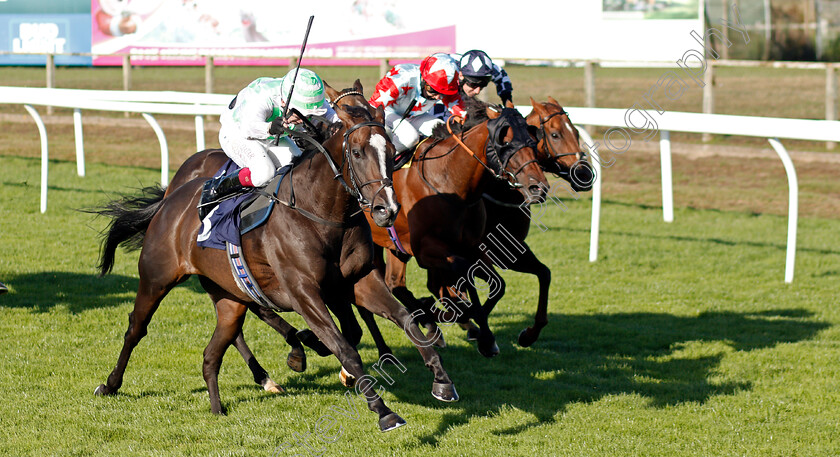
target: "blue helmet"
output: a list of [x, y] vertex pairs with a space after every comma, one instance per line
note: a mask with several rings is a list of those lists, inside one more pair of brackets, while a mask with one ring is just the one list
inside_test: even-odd
[[487, 82], [492, 78], [493, 70], [493, 64], [491, 59], [485, 52], [478, 50], [470, 50], [462, 55], [460, 62], [460, 66], [461, 74], [468, 80]]

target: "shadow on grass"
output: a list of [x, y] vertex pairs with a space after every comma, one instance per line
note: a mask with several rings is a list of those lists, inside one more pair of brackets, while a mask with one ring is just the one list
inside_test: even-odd
[[[420, 439], [421, 443], [434, 446], [450, 428], [468, 423], [474, 418], [496, 415], [505, 406], [531, 413], [535, 418], [527, 423], [493, 430], [496, 435], [511, 435], [551, 421], [570, 404], [595, 402], [606, 396], [631, 394], [643, 397], [651, 408], [661, 408], [689, 402], [703, 403], [716, 396], [729, 395], [752, 388], [750, 381], [728, 378], [717, 370], [724, 356], [731, 351], [750, 351], [808, 339], [830, 325], [807, 320], [812, 314], [799, 308], [756, 313], [710, 312], [694, 317], [677, 316], [663, 313], [629, 313], [574, 315], [551, 314], [549, 325], [531, 348], [522, 348], [514, 344], [523, 323], [497, 325], [493, 327], [502, 353], [494, 359], [483, 359], [472, 346], [451, 345], [439, 352], [463, 399], [458, 403], [444, 406], [432, 399], [419, 380], [429, 381], [430, 377], [413, 348], [401, 347], [395, 353], [408, 369], [403, 375], [392, 369], [390, 374], [397, 382], [385, 388], [402, 401], [447, 409], [434, 431]], [[447, 331], [450, 338], [464, 338], [459, 328]], [[498, 312], [497, 317], [509, 317], [514, 321], [518, 317]]]
[[[12, 274], [1, 279], [10, 288], [10, 292], [0, 296], [0, 307], [13, 308], [28, 308], [40, 313], [48, 312], [57, 306], [66, 306], [69, 311], [74, 314], [93, 309], [119, 306], [127, 302], [133, 303], [139, 282], [137, 277], [119, 275], [111, 273], [101, 278], [94, 273], [87, 274], [45, 271], [36, 273]], [[204, 293], [197, 278], [191, 278], [177, 287], [185, 287], [195, 292]]]

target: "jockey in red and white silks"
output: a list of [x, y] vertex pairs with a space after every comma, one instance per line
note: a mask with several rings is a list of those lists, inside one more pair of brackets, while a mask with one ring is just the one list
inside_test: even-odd
[[459, 76], [458, 65], [448, 54], [435, 54], [424, 59], [421, 64], [399, 64], [393, 67], [377, 84], [369, 101], [372, 106], [382, 106], [385, 111], [385, 122], [386, 128], [398, 153], [414, 148], [419, 143], [420, 135], [431, 136], [433, 127], [443, 122], [440, 118], [434, 116], [431, 111], [437, 102], [441, 102], [451, 115], [466, 118], [466, 113], [458, 89]]

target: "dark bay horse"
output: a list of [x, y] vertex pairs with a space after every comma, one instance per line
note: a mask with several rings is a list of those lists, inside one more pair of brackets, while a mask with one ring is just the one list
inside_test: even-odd
[[[242, 251], [262, 291], [281, 311], [296, 311], [351, 375], [360, 380], [355, 389], [364, 394], [370, 409], [378, 414], [380, 430], [386, 431], [403, 425], [405, 421], [389, 409], [375, 392], [369, 377], [365, 379], [360, 357], [335, 326], [325, 304], [352, 302], [394, 322], [405, 330], [434, 376], [432, 394], [441, 401], [454, 401], [458, 398], [451, 380], [406, 309], [392, 297], [378, 270], [372, 267], [373, 248], [369, 227], [359, 215], [361, 205], [383, 208], [370, 216], [375, 225], [390, 226], [399, 211], [390, 181], [394, 149], [382, 125], [384, 117], [380, 109], [374, 118], [367, 109], [344, 107], [336, 110], [343, 124], [340, 130], [323, 144], [327, 153], [304, 156], [284, 181], [297, 187], [295, 198], [298, 210], [279, 204], [266, 223], [242, 237]], [[196, 209], [204, 179], [199, 177], [176, 187], [165, 197], [161, 188], [147, 188], [147, 194], [112, 202], [96, 212], [112, 218], [103, 240], [100, 273], [104, 275], [112, 269], [118, 245], [141, 245], [138, 290], [124, 343], [115, 368], [95, 393], [99, 395], [115, 394], [121, 386], [128, 360], [165, 295], [191, 275], [197, 275], [216, 306], [217, 326], [204, 353], [203, 371], [213, 413], [225, 413], [219, 397], [218, 375], [224, 352], [241, 332], [246, 310], [258, 306], [236, 285], [224, 250], [198, 248], [195, 241], [201, 226]], [[291, 187], [283, 186], [278, 198], [290, 198]], [[341, 171], [336, 177], [334, 167]]]
[[[538, 339], [540, 331], [547, 323], [547, 311], [551, 272], [549, 268], [540, 261], [525, 241], [531, 227], [532, 217], [529, 205], [532, 201], [504, 186], [496, 184], [490, 187], [484, 196], [487, 213], [487, 225], [488, 231], [501, 227], [516, 240], [516, 250], [511, 257], [498, 252], [487, 259], [497, 267], [532, 274], [538, 277], [539, 295], [534, 325], [525, 329], [519, 334], [518, 343], [525, 348]], [[579, 133], [561, 105], [553, 97], [548, 97], [548, 102], [539, 103], [531, 99], [532, 110], [526, 118], [531, 133], [537, 143], [537, 160], [543, 170], [554, 174], [567, 181], [573, 193], [590, 191], [595, 179], [595, 174], [580, 147]], [[484, 302], [488, 314], [504, 295], [504, 280], [496, 274], [493, 279], [501, 282], [497, 292]], [[477, 329], [470, 327], [470, 334], [474, 337]], [[483, 276], [484, 281], [491, 279]], [[481, 274], [487, 273], [482, 269]]]
[[[487, 218], [482, 195], [495, 182], [512, 188], [524, 198], [540, 201], [545, 198], [548, 185], [543, 172], [537, 164], [535, 144], [528, 134], [525, 121], [520, 113], [511, 107], [498, 111], [476, 100], [469, 99], [467, 122], [464, 126], [449, 122], [449, 132], [437, 127], [433, 136], [417, 147], [410, 166], [394, 172], [394, 187], [403, 208], [393, 225], [404, 251], [400, 250], [385, 228], [372, 226], [373, 241], [389, 253], [385, 266], [385, 280], [392, 292], [417, 315], [432, 314], [424, 319], [449, 322], [460, 317], [472, 318], [479, 326], [478, 351], [487, 358], [498, 354], [498, 349], [472, 278], [482, 254], [479, 246]], [[428, 273], [428, 288], [435, 296], [442, 297], [446, 288], [455, 288], [469, 298], [459, 306], [453, 302], [446, 303], [448, 310], [417, 301], [406, 287], [406, 263], [412, 256]]]
[[[326, 346], [308, 329], [299, 331], [290, 324], [273, 310], [257, 306], [248, 308], [262, 320], [281, 334], [292, 349], [287, 357], [287, 364], [293, 371], [302, 372], [306, 367], [306, 355], [301, 342], [315, 351], [321, 356], [327, 356], [332, 354]], [[220, 149], [209, 149], [196, 153], [187, 159], [177, 170], [166, 189], [165, 196], [192, 180], [198, 178], [211, 178], [227, 161], [229, 157]], [[334, 107], [338, 104], [363, 108], [369, 112], [372, 116], [376, 116], [376, 109], [369, 104], [367, 98], [364, 94], [361, 82], [357, 78], [352, 87], [337, 91], [324, 81], [326, 95]], [[240, 353], [251, 371], [255, 382], [269, 392], [279, 393], [281, 390], [258, 361], [244, 340], [244, 335], [240, 333], [232, 343]], [[329, 302], [328, 306], [339, 319], [342, 332], [351, 344], [355, 347], [361, 339], [362, 331], [350, 308]], [[390, 352], [382, 337], [373, 319], [373, 314], [360, 307], [360, 313], [367, 323], [380, 349], [380, 356]], [[342, 382], [348, 383], [348, 379], [342, 378]], [[348, 376], [347, 372], [342, 372], [342, 376]]]

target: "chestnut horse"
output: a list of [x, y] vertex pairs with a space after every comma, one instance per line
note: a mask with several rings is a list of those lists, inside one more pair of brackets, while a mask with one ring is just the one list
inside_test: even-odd
[[[365, 109], [345, 107], [336, 110], [343, 124], [340, 130], [324, 143], [324, 155], [310, 153], [302, 158], [286, 178], [279, 199], [296, 202], [296, 207], [277, 205], [266, 224], [242, 236], [242, 252], [262, 291], [280, 311], [296, 311], [351, 375], [360, 380], [356, 391], [364, 393], [370, 409], [378, 414], [380, 430], [388, 431], [406, 422], [384, 404], [364, 374], [359, 354], [337, 329], [324, 303], [355, 303], [402, 326], [434, 375], [432, 394], [441, 401], [455, 401], [458, 397], [451, 380], [441, 365], [439, 355], [425, 343], [425, 337], [414, 324], [411, 314], [391, 296], [378, 270], [372, 268], [373, 249], [369, 227], [359, 215], [362, 206], [373, 206], [371, 218], [376, 225], [389, 226], [399, 212], [390, 179], [394, 148], [384, 130], [382, 109], [374, 117]], [[225, 413], [219, 397], [218, 375], [224, 352], [241, 332], [246, 311], [258, 306], [236, 285], [224, 250], [198, 248], [196, 238], [202, 225], [195, 211], [205, 179], [199, 177], [175, 188], [165, 197], [161, 188], [147, 188], [145, 195], [117, 200], [96, 211], [113, 219], [104, 233], [100, 269], [102, 276], [112, 269], [117, 245], [141, 245], [138, 290], [121, 354], [107, 381], [96, 389], [96, 395], [113, 395], [120, 389], [129, 356], [146, 332], [149, 321], [168, 291], [192, 275], [197, 275], [216, 306], [217, 326], [204, 353], [203, 371], [213, 413]]]
[[[533, 326], [525, 329], [519, 334], [518, 343], [526, 348], [538, 339], [541, 329], [547, 325], [547, 310], [551, 273], [550, 269], [539, 260], [525, 241], [531, 225], [530, 200], [525, 199], [520, 193], [498, 184], [491, 187], [484, 196], [488, 217], [487, 224], [488, 232], [500, 226], [516, 240], [516, 250], [511, 257], [498, 251], [487, 259], [498, 267], [531, 274], [538, 277], [539, 297]], [[531, 99], [532, 110], [526, 118], [531, 134], [537, 142], [537, 158], [542, 169], [567, 180], [573, 192], [588, 192], [594, 183], [595, 174], [580, 146], [579, 135], [562, 106], [553, 97], [548, 97], [548, 102], [538, 103]], [[495, 293], [484, 302], [488, 315], [504, 294], [504, 280], [497, 274], [492, 279], [500, 283]], [[468, 338], [475, 338], [476, 328], [469, 326]], [[480, 275], [486, 274], [486, 270], [479, 270]], [[485, 280], [491, 280], [486, 276], [479, 276]]]
[[[482, 254], [479, 246], [487, 217], [482, 195], [494, 183], [513, 188], [524, 198], [542, 202], [549, 187], [543, 172], [537, 164], [535, 145], [528, 133], [525, 120], [512, 106], [499, 111], [474, 99], [467, 99], [468, 114], [466, 126], [448, 122], [449, 132], [436, 126], [434, 136], [417, 147], [410, 166], [394, 172], [394, 187], [403, 209], [398, 215], [394, 225], [402, 251], [385, 228], [372, 226], [373, 242], [389, 251], [385, 269], [385, 280], [392, 292], [417, 315], [432, 313], [423, 321], [432, 328], [431, 316], [436, 320], [450, 322], [460, 316], [473, 319], [479, 326], [478, 351], [486, 357], [496, 356], [499, 351], [487, 321], [486, 309], [482, 307], [472, 278]], [[412, 257], [416, 258], [418, 265], [427, 270], [429, 291], [441, 298], [449, 286], [464, 292], [469, 301], [460, 308], [450, 301], [446, 310], [417, 301], [406, 287], [406, 262]]]

